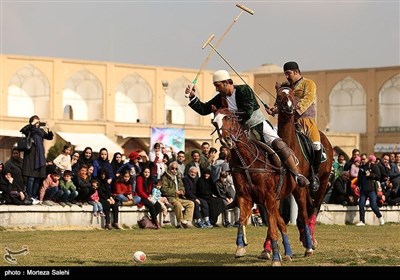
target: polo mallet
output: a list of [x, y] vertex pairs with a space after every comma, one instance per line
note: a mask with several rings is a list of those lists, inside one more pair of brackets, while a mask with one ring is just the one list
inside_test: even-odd
[[[203, 49], [208, 45], [222, 58], [235, 73], [243, 82], [245, 84], [251, 88], [238, 72], [235, 69], [221, 54], [211, 42], [214, 38], [215, 36], [216, 35], [212, 34], [203, 45], [202, 48]], [[263, 101], [255, 91], [255, 90], [252, 89], [255, 95], [260, 101], [266, 110], [269, 110], [269, 106]]]
[[[240, 13], [228, 27], [218, 41], [215, 46], [218, 47], [226, 35], [230, 30], [232, 27], [238, 20], [243, 13], [244, 12], [246, 12], [252, 15], [254, 14], [254, 11], [240, 4], [236, 4], [237, 7], [241, 9]], [[214, 52], [212, 49], [204, 61], [196, 75], [191, 85], [191, 87], [189, 93], [193, 88], [197, 81], [201, 73], [204, 69]], [[190, 96], [187, 94], [185, 94], [185, 97], [187, 98]]]

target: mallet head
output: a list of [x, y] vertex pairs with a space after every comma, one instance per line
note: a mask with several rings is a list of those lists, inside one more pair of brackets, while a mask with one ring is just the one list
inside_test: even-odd
[[212, 34], [203, 45], [202, 48], [203, 50], [206, 46], [207, 47], [208, 44], [214, 39], [215, 35], [213, 34]]
[[243, 10], [252, 15], [254, 15], [254, 11], [247, 7], [241, 4], [236, 4], [237, 7]]

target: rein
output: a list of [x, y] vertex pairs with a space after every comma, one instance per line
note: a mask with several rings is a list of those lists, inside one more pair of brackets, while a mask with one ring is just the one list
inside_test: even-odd
[[[223, 128], [217, 128], [216, 130], [219, 136], [221, 135], [221, 131], [228, 131], [231, 140], [232, 148], [240, 161], [240, 165], [236, 163], [231, 169], [231, 173], [245, 173], [248, 183], [252, 187], [254, 187], [251, 178], [250, 173], [275, 173], [277, 168], [268, 162], [260, 158], [261, 154], [255, 142], [251, 140], [249, 135], [247, 135], [245, 130], [239, 125], [235, 134], [232, 128], [235, 121], [237, 122], [237, 116], [233, 117], [231, 116], [227, 119], [230, 120], [232, 124], [229, 129]], [[241, 143], [246, 149], [250, 154], [252, 159], [250, 163], [247, 164], [244, 157], [243, 157], [242, 153], [238, 147], [237, 143]], [[252, 167], [257, 160], [262, 162], [266, 166], [263, 168], [258, 168]], [[248, 140], [246, 141], [241, 140], [244, 136]]]

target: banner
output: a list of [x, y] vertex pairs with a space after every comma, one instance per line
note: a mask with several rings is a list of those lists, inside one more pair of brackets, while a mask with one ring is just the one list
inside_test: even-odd
[[151, 139], [150, 148], [151, 150], [155, 143], [161, 143], [165, 146], [172, 147], [173, 151], [177, 153], [181, 150], [184, 151], [185, 147], [184, 129], [182, 128], [159, 128], [153, 127], [151, 131]]

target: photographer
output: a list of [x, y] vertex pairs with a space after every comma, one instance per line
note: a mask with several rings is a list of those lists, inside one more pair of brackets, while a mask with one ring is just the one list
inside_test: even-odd
[[358, 178], [357, 183], [360, 188], [359, 211], [360, 217], [360, 221], [355, 225], [360, 226], [365, 226], [365, 207], [367, 198], [369, 198], [370, 206], [373, 211], [378, 219], [380, 225], [384, 225], [384, 220], [381, 214], [377, 205], [377, 195], [375, 185], [375, 181], [380, 179], [380, 174], [379, 169], [376, 165], [376, 158], [374, 155], [370, 155], [367, 160], [366, 154], [361, 154], [361, 164], [359, 168]]
[[52, 140], [54, 135], [48, 128], [47, 123], [41, 122], [39, 117], [35, 115], [29, 118], [29, 124], [26, 125], [19, 131], [28, 137], [29, 133], [32, 140], [32, 146], [29, 150], [25, 151], [23, 156], [22, 173], [26, 182], [26, 189], [28, 196], [34, 200], [36, 200], [38, 195], [38, 191], [42, 181], [46, 178], [46, 164], [44, 144], [43, 145], [44, 139], [48, 140]]

